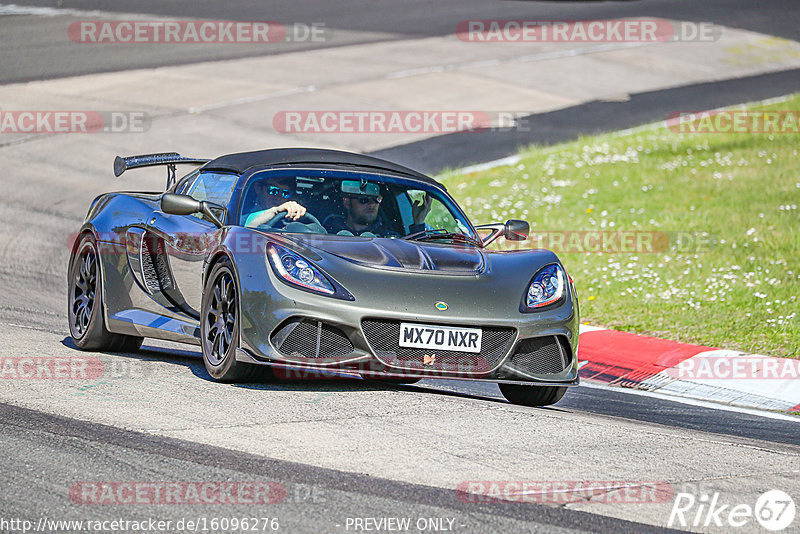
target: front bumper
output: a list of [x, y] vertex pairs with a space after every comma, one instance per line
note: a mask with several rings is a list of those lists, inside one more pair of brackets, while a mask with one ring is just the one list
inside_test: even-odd
[[[269, 301], [257, 297], [260, 293], [252, 293], [243, 304], [242, 348], [237, 354], [237, 360], [287, 369], [323, 370], [372, 378], [441, 378], [549, 385], [577, 385], [579, 381], [577, 359], [578, 319], [571, 294], [562, 302], [538, 313], [509, 313], [510, 317], [460, 316], [371, 307], [361, 303], [324, 298], [295, 289], [275, 280], [276, 286], [262, 295], [270, 295]], [[410, 322], [432, 325], [480, 328], [484, 331], [484, 343], [480, 354], [428, 349], [408, 349], [399, 347], [399, 322]]]

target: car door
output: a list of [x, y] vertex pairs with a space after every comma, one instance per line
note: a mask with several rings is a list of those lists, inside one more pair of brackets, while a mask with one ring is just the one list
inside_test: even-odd
[[[219, 229], [202, 214], [185, 216], [166, 214], [158, 209], [152, 213], [148, 222], [147, 229], [150, 239], [148, 245], [154, 259], [154, 266], [163, 296], [183, 312], [195, 318], [199, 317], [202, 298], [202, 278], [204, 263], [208, 249], [214, 246], [219, 236]], [[235, 174], [211, 172], [200, 172], [193, 182], [187, 186], [185, 193], [196, 199], [226, 206], [229, 202], [238, 178]]]

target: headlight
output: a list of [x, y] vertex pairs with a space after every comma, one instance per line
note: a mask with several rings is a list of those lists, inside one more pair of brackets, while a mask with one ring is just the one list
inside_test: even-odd
[[564, 293], [566, 276], [562, 268], [558, 264], [554, 264], [541, 269], [535, 276], [528, 289], [525, 301], [528, 308], [537, 308], [549, 305], [561, 299]]
[[328, 295], [333, 295], [335, 290], [332, 284], [315, 266], [296, 253], [292, 252], [281, 246], [270, 242], [267, 246], [267, 254], [274, 271], [282, 278], [291, 284]]

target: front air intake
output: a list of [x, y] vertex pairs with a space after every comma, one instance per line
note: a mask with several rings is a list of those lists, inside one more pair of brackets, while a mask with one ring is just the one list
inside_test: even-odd
[[511, 367], [528, 374], [540, 375], [562, 373], [571, 363], [570, 351], [561, 344], [556, 336], [547, 336], [521, 340], [517, 345], [508, 363]]
[[294, 318], [287, 321], [272, 334], [271, 341], [281, 354], [289, 358], [296, 359], [342, 358], [351, 354], [355, 347], [340, 329], [320, 321], [309, 319]]
[[494, 370], [508, 353], [516, 334], [515, 328], [505, 327], [482, 327], [483, 337], [481, 352], [477, 354], [468, 352], [400, 347], [399, 342], [401, 320], [365, 319], [362, 323], [362, 329], [372, 351], [380, 361], [391, 368], [423, 372], [430, 372], [438, 374], [468, 377], [485, 375]]

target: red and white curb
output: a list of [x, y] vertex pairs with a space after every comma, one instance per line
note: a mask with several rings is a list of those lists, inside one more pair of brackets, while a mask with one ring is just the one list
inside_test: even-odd
[[800, 361], [745, 353], [666, 340], [585, 325], [581, 325], [578, 356], [581, 379], [586, 382], [603, 384], [754, 409], [788, 412], [800, 412]]

